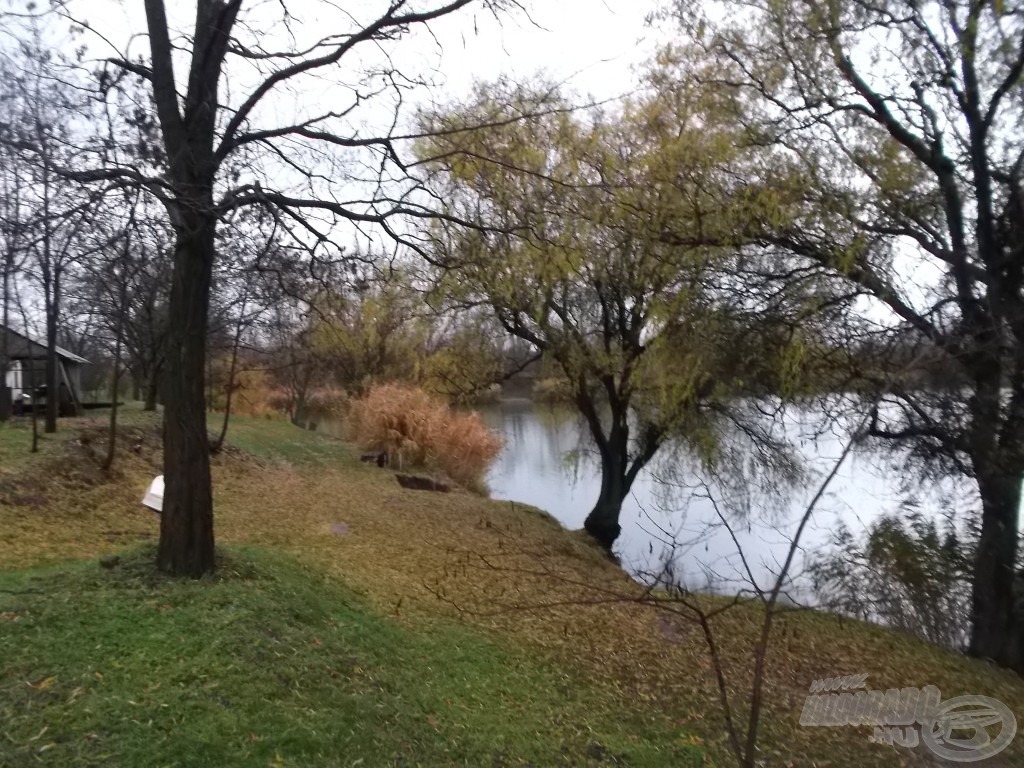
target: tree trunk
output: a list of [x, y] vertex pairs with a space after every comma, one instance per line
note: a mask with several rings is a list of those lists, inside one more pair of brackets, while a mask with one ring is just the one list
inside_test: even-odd
[[107, 453], [102, 466], [103, 470], [110, 470], [115, 460], [117, 431], [118, 402], [120, 375], [123, 317], [125, 313], [123, 291], [122, 289], [121, 305], [119, 309], [120, 314], [118, 322], [115, 344], [114, 364], [111, 389], [111, 411], [109, 425]]
[[[600, 452], [602, 476], [601, 489], [597, 502], [585, 521], [584, 528], [610, 555], [621, 530], [619, 519], [622, 503], [629, 492], [634, 474], [630, 472], [629, 435], [627, 407], [612, 405], [611, 427], [606, 438], [593, 430], [600, 429], [600, 420], [596, 418], [596, 409], [588, 408], [588, 421]], [[589, 416], [595, 416], [592, 421]]]
[[621, 532], [619, 521], [622, 503], [629, 491], [625, 475], [626, 455], [619, 457], [602, 457], [602, 479], [600, 495], [594, 507], [585, 520], [584, 529], [610, 554], [614, 544]]
[[155, 365], [150, 367], [149, 373], [146, 384], [145, 399], [143, 410], [148, 412], [152, 412], [156, 410], [158, 401], [159, 383], [161, 370], [160, 366]]
[[164, 377], [165, 433], [164, 457], [165, 492], [157, 563], [160, 569], [173, 574], [197, 577], [213, 571], [215, 565], [212, 497], [204, 386], [209, 297], [215, 246], [214, 238], [216, 222], [211, 201], [202, 200], [181, 207], [183, 220], [177, 229], [170, 307], [171, 314], [167, 342], [166, 372]]
[[[130, 235], [130, 226], [126, 228], [122, 255], [115, 336], [115, 349], [111, 390], [111, 409], [107, 452], [103, 465], [103, 469], [108, 471], [112, 468], [116, 455], [119, 388], [121, 372], [122, 346], [126, 316], [128, 312], [127, 302], [129, 261], [130, 257], [131, 240]], [[131, 213], [134, 220], [134, 206]]]
[[1019, 648], [1020, 642], [1015, 634], [1020, 629], [1015, 620], [1015, 583], [1018, 540], [1017, 522], [1021, 491], [1020, 475], [994, 472], [986, 468], [980, 468], [977, 479], [982, 503], [982, 523], [974, 567], [972, 602], [972, 634], [970, 648], [971, 655], [991, 659], [1002, 666], [1011, 666], [1022, 672]]
[[55, 433], [57, 429], [57, 420], [59, 405], [59, 388], [60, 384], [59, 365], [56, 349], [57, 332], [56, 301], [56, 287], [54, 287], [54, 297], [50, 301], [54, 303], [46, 309], [46, 327], [47, 345], [45, 366], [46, 392], [45, 425], [43, 430], [47, 433]]
[[607, 433], [584, 378], [580, 377], [576, 384], [575, 401], [585, 419], [601, 458], [602, 483], [598, 500], [584, 522], [584, 528], [611, 556], [614, 544], [621, 532], [619, 521], [622, 504], [638, 471], [649, 459], [648, 455], [641, 456], [631, 463], [629, 452], [630, 438], [629, 413], [629, 400], [615, 397], [612, 382], [605, 382], [609, 396], [610, 426]]
[[[42, 250], [40, 257], [40, 272], [43, 290], [45, 319], [46, 349], [44, 377], [46, 390], [45, 433], [56, 433], [58, 375], [56, 361], [57, 308], [59, 304], [59, 284], [52, 243], [53, 234], [50, 207], [51, 200], [49, 168], [43, 167], [42, 210], [43, 215]], [[34, 415], [37, 411], [36, 383], [33, 382], [31, 390]], [[43, 134], [37, 117], [36, 124], [37, 133]], [[37, 427], [33, 421], [34, 433]]]
[[225, 405], [222, 425], [219, 435], [211, 449], [213, 453], [219, 453], [223, 446], [229, 426], [237, 366], [239, 350], [248, 296], [246, 292], [243, 299], [233, 341], [232, 351], [226, 388]]
[[296, 426], [303, 426], [306, 419], [306, 402], [305, 391], [294, 394], [291, 418], [291, 423]]
[[0, 423], [9, 420], [12, 412], [12, 405], [11, 394], [7, 389], [7, 375], [10, 367], [8, 330], [9, 326], [9, 314], [11, 263], [10, 252], [6, 252], [4, 258], [2, 281], [2, 294], [0, 298], [2, 302], [2, 313], [0, 313]]
[[36, 358], [32, 357], [33, 349], [29, 344], [29, 358], [22, 362], [22, 387], [24, 393], [26, 373], [27, 375], [27, 385], [30, 396], [28, 403], [30, 411], [32, 438], [30, 452], [34, 453], [38, 452], [39, 437], [38, 422], [38, 402], [35, 396], [36, 386]]

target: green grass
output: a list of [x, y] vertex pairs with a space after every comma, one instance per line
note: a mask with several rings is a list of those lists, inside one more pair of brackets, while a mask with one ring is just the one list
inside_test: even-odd
[[[293, 425], [286, 418], [265, 418], [234, 416], [230, 420], [227, 443], [261, 459], [298, 465], [315, 465], [343, 463], [356, 463], [357, 459], [353, 447], [348, 444], [324, 434], [303, 430]], [[212, 432], [219, 431], [223, 414], [208, 414], [208, 429]]]
[[43, 434], [44, 425], [41, 418], [38, 425], [39, 437], [38, 454], [30, 453], [32, 441], [31, 422], [28, 418], [20, 417], [6, 422], [0, 422], [0, 467], [5, 471], [12, 471], [30, 466], [40, 459], [57, 455], [62, 446], [74, 433], [69, 430], [62, 430], [55, 434]]
[[284, 766], [601, 765], [680, 766], [701, 764], [699, 752], [685, 744], [670, 720], [622, 711], [583, 683], [468, 627], [443, 621], [409, 624], [379, 614], [342, 586], [286, 557], [253, 548], [230, 550], [216, 578], [196, 582], [164, 579], [154, 573], [152, 551], [144, 548], [132, 551], [113, 569], [100, 568], [95, 562], [0, 573], [0, 766]]
[[[232, 416], [226, 443], [262, 460], [299, 465], [318, 465], [341, 462], [357, 463], [357, 457], [351, 445], [326, 435], [297, 428], [285, 418], [267, 418]], [[111, 414], [107, 408], [88, 411], [80, 418], [59, 420], [57, 434], [44, 434], [42, 418], [39, 422], [39, 453], [31, 454], [31, 421], [27, 418], [15, 418], [8, 422], [0, 422], [0, 468], [6, 471], [21, 470], [49, 457], [59, 456], [64, 444], [75, 437], [82, 426], [105, 427]], [[160, 416], [156, 414], [142, 412], [141, 403], [129, 403], [119, 408], [119, 427], [142, 426], [152, 429]], [[212, 412], [207, 414], [207, 428], [213, 438], [219, 433], [224, 415]]]

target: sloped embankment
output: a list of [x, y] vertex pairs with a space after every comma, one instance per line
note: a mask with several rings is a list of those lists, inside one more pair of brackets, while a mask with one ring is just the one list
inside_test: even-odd
[[[362, 465], [346, 444], [275, 421], [235, 419], [228, 437], [238, 450], [214, 460], [218, 542], [231, 545], [259, 545], [266, 551], [287, 553], [334, 584], [344, 585], [377, 615], [418, 630], [440, 622], [479, 633], [514, 657], [534, 659], [566, 676], [552, 718], [588, 702], [598, 710], [616, 711], [631, 724], [632, 745], [663, 744], [667, 728], [679, 746], [699, 737], [717, 764], [728, 765], [718, 697], [702, 634], [695, 624], [635, 604], [636, 586], [578, 534], [565, 531], [543, 512], [458, 491], [446, 494], [401, 489], [388, 470]], [[811, 613], [790, 613], [780, 617], [769, 658], [762, 733], [765, 758], [775, 764], [793, 766], [931, 764], [930, 755], [869, 744], [870, 728], [801, 728], [798, 719], [810, 682], [819, 678], [866, 672], [870, 688], [938, 685], [945, 698], [972, 693], [998, 697], [1017, 713], [1024, 712], [1024, 685], [1015, 676], [876, 627]], [[151, 537], [156, 531], [155, 517], [136, 506], [154, 465], [126, 441], [127, 458], [115, 491], [90, 495], [97, 508], [77, 507], [79, 539], [57, 536], [60, 547], [24, 540], [64, 526], [67, 513], [50, 507], [13, 538], [21, 540], [15, 559], [0, 551], [4, 567], [28, 565], [35, 550], [41, 558], [92, 556], [118, 547], [100, 531], [123, 529]], [[745, 706], [753, 639], [759, 626], [757, 608], [741, 607], [723, 613], [716, 629], [738, 706]], [[1024, 764], [1024, 739], [999, 756], [1005, 765]], [[0, 529], [5, 531], [10, 507], [0, 506]], [[657, 751], [650, 764], [675, 766]], [[639, 758], [638, 747], [620, 750]], [[39, 507], [19, 511], [28, 519]]]

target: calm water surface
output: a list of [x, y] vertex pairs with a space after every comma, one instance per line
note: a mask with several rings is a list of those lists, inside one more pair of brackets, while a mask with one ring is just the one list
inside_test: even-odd
[[[707, 496], [724, 497], [726, 492], [706, 479], [698, 464], [684, 451], [657, 461], [639, 476], [620, 518], [623, 531], [615, 547], [624, 567], [638, 577], [663, 570], [665, 562], [672, 562], [676, 578], [695, 588], [733, 589], [747, 580], [737, 545], [742, 549], [754, 577], [765, 586], [776, 575], [790, 545], [795, 525], [821, 480], [831, 469], [846, 443], [845, 436], [833, 432], [814, 436], [818, 420], [813, 413], [803, 412], [786, 418], [785, 432], [809, 469], [812, 480], [800, 487], [783, 490], [753, 490], [747, 504], [728, 510], [719, 503], [736, 537], [735, 543]], [[581, 528], [600, 491], [600, 470], [588, 433], [570, 410], [537, 404], [527, 400], [508, 400], [478, 410], [486, 423], [505, 437], [505, 448], [486, 478], [493, 497], [525, 503], [546, 510], [568, 529]], [[929, 514], [970, 502], [967, 493], [950, 484], [906, 486], [899, 472], [882, 466], [877, 456], [856, 450], [849, 455], [801, 537], [802, 545], [791, 572], [796, 574], [795, 595], [808, 600], [808, 579], [799, 575], [808, 553], [823, 550], [841, 520], [856, 534], [881, 514], [911, 508]], [[675, 474], [672, 486], [663, 479]]]

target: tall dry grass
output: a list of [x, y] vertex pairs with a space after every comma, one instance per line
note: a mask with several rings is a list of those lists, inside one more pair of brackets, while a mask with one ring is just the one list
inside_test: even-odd
[[453, 480], [471, 490], [480, 491], [484, 489], [483, 478], [488, 467], [500, 452], [503, 444], [500, 437], [485, 426], [476, 412], [454, 412], [443, 401], [417, 388], [399, 384], [376, 385], [362, 398], [351, 402], [348, 424], [351, 439], [367, 450], [386, 451], [394, 466], [421, 466], [440, 470]]

